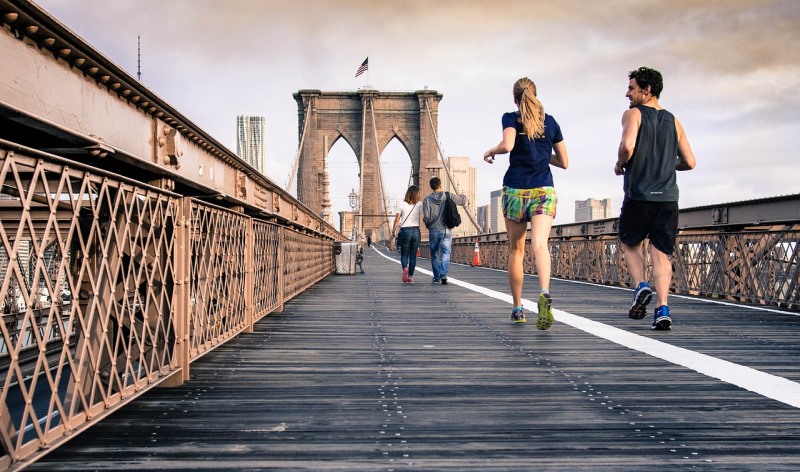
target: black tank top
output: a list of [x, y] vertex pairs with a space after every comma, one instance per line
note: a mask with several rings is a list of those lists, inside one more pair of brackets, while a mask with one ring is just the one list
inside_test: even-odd
[[626, 198], [634, 200], [663, 202], [678, 201], [679, 190], [677, 185], [675, 168], [677, 157], [677, 133], [674, 116], [665, 109], [660, 110], [650, 107], [640, 105], [636, 107], [640, 112], [642, 118], [633, 155], [626, 165], [624, 179], [624, 190]]

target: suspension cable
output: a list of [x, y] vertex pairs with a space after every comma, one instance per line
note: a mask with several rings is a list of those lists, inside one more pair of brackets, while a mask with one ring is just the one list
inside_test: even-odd
[[374, 110], [374, 102], [372, 101], [372, 97], [368, 97], [372, 120], [372, 124], [376, 153], [376, 157], [378, 161], [378, 171], [380, 178], [381, 194], [382, 198], [383, 210], [381, 213], [387, 214], [389, 210], [384, 178], [381, 166], [380, 153], [378, 142]]
[[[432, 116], [428, 102], [429, 98], [426, 96], [424, 103], [437, 147], [439, 157], [445, 169], [450, 184], [457, 194], [461, 195], [457, 185], [451, 174], [449, 163], [449, 160], [445, 163], [445, 157], [440, 145], [436, 129], [433, 123]], [[476, 221], [473, 216], [468, 207], [466, 212], [469, 219], [475, 228], [478, 230], [479, 234], [485, 233], [483, 229]], [[475, 204], [472, 202], [467, 202], [471, 205]]]
[[289, 193], [290, 189], [294, 182], [295, 177], [299, 167], [299, 160], [301, 152], [303, 148], [304, 139], [306, 134], [307, 129], [309, 120], [308, 112], [310, 107], [310, 99], [306, 106], [304, 112], [304, 124], [302, 133], [298, 148], [294, 162], [294, 164], [287, 183], [285, 189]]

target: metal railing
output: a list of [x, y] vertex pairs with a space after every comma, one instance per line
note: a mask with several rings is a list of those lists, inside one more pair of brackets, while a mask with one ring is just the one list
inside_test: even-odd
[[[673, 265], [672, 292], [778, 307], [792, 311], [800, 311], [800, 220], [792, 212], [790, 221], [776, 216], [781, 224], [767, 224], [755, 221], [748, 224], [739, 222], [734, 226], [689, 228], [680, 230], [672, 258]], [[616, 233], [616, 220], [606, 220], [607, 234], [586, 234], [586, 224], [573, 224], [553, 228], [549, 242], [552, 265], [552, 276], [618, 286], [630, 286], [630, 278]], [[509, 250], [505, 232], [475, 237], [454, 238], [451, 261], [464, 264], [472, 264], [476, 241], [478, 242], [481, 266], [506, 270]], [[798, 204], [800, 195], [782, 198], [780, 202], [753, 201], [740, 204], [761, 208], [765, 205]], [[529, 244], [526, 242], [525, 271], [532, 274], [535, 270]], [[422, 242], [421, 253], [422, 257], [431, 258], [427, 242]], [[693, 209], [685, 210], [692, 218]], [[777, 212], [779, 216], [787, 212]], [[579, 228], [583, 231], [570, 231]]]
[[190, 363], [244, 331], [251, 331], [256, 320], [282, 308], [285, 302], [334, 271], [333, 241], [345, 238], [333, 226], [275, 184], [33, 2], [26, 0], [0, 0], [0, 129], [0, 310], [3, 316], [0, 337], [0, 470], [21, 468], [157, 385], [177, 385], [189, 380]]
[[333, 239], [268, 222], [43, 153], [0, 149], [0, 275], [3, 321], [0, 325], [0, 377], [4, 382], [0, 397], [0, 469], [16, 469], [26, 465], [158, 384], [180, 384], [188, 379], [190, 363], [244, 330], [250, 330], [257, 319], [282, 308], [284, 302], [334, 271]]

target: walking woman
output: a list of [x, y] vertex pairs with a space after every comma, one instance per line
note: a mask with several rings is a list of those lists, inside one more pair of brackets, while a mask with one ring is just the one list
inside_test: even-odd
[[[420, 211], [422, 207], [420, 200], [420, 188], [412, 184], [407, 190], [403, 202], [400, 203], [400, 207], [395, 219], [393, 227], [393, 234], [398, 234], [397, 243], [401, 250], [401, 264], [403, 269], [402, 282], [412, 284], [416, 263], [416, 255], [419, 245], [421, 237], [419, 224], [420, 220]], [[398, 231], [398, 222], [399, 224], [399, 234]]]
[[510, 318], [516, 323], [526, 323], [521, 300], [524, 277], [523, 264], [528, 223], [531, 223], [531, 244], [539, 286], [537, 329], [547, 330], [553, 324], [552, 306], [553, 300], [549, 291], [550, 287], [551, 261], [548, 244], [549, 235], [556, 212], [557, 197], [553, 182], [550, 165], [564, 169], [568, 168], [568, 155], [559, 125], [553, 117], [545, 113], [544, 108], [538, 98], [535, 84], [526, 77], [517, 80], [513, 87], [513, 99], [518, 108], [517, 112], [505, 113], [502, 117], [503, 136], [501, 142], [484, 153], [484, 160], [490, 164], [494, 162], [495, 155], [509, 153], [509, 167], [504, 176], [502, 204], [509, 245], [508, 269], [509, 283], [514, 305]]

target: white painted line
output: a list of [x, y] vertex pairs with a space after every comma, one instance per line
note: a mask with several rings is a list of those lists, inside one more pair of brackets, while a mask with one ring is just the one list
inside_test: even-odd
[[[635, 350], [677, 365], [682, 366], [700, 373], [794, 407], [800, 409], [800, 383], [767, 373], [745, 366], [676, 346], [601, 323], [560, 310], [554, 309], [553, 313], [556, 320], [592, 335], [602, 338], [627, 348]], [[459, 280], [448, 276], [448, 282], [501, 301], [512, 304], [511, 294], [501, 293], [484, 287]], [[523, 306], [530, 311], [537, 312], [537, 302], [523, 298]], [[397, 261], [377, 251], [382, 256], [392, 261]], [[415, 269], [424, 273], [431, 274], [431, 272], [423, 269]]]

